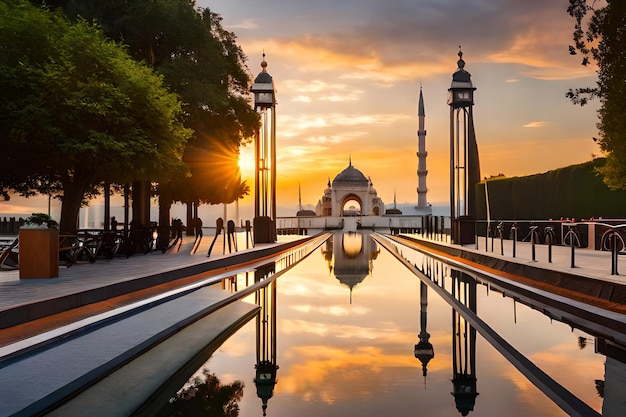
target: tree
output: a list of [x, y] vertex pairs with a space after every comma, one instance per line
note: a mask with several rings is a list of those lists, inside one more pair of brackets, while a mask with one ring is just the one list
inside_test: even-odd
[[626, 189], [626, 107], [626, 38], [626, 3], [622, 0], [607, 0], [604, 7], [595, 7], [595, 0], [590, 6], [586, 0], [571, 0], [567, 11], [576, 21], [573, 34], [574, 45], [568, 46], [571, 55], [582, 54], [582, 66], [587, 66], [594, 61], [597, 65], [598, 78], [596, 86], [570, 90], [566, 95], [574, 104], [585, 105], [592, 99], [599, 98], [600, 106], [598, 111], [599, 121], [597, 125], [600, 137], [597, 141], [606, 158], [606, 163], [599, 171], [605, 183], [612, 189]]
[[106, 38], [101, 31], [83, 20], [71, 24], [62, 13], [36, 8], [21, 0], [0, 0], [0, 89], [4, 92], [0, 101], [0, 135], [2, 139], [2, 153], [0, 157], [0, 191], [6, 196], [9, 189], [26, 195], [36, 192], [51, 194], [60, 192], [62, 203], [60, 226], [62, 231], [75, 232], [78, 212], [84, 198], [95, 192], [95, 188], [104, 180], [121, 183], [135, 179], [150, 180], [186, 175], [187, 170], [182, 161], [183, 146], [192, 132], [182, 124], [183, 110], [178, 97], [167, 90], [162, 77], [130, 57], [124, 48]]
[[236, 42], [236, 36], [222, 27], [220, 16], [208, 9], [197, 9], [191, 0], [58, 0], [54, 3], [63, 8], [67, 14], [75, 18], [80, 16], [90, 20], [94, 19], [101, 24], [108, 36], [126, 44], [135, 59], [147, 62], [163, 75], [167, 85], [181, 96], [187, 115], [186, 125], [195, 132], [188, 144], [184, 157], [192, 176], [161, 181], [158, 188], [161, 205], [160, 223], [166, 222], [170, 212], [162, 209], [175, 201], [212, 203], [230, 203], [243, 195], [249, 187], [241, 180], [237, 162], [240, 145], [253, 136], [260, 123], [258, 115], [248, 102], [249, 86], [249, 73], [245, 64], [246, 56]]
[[174, 417], [177, 416], [192, 416], [233, 417], [239, 416], [239, 402], [243, 396], [244, 385], [241, 381], [236, 381], [231, 384], [222, 384], [218, 378], [207, 369], [202, 369], [202, 377], [197, 376], [192, 379], [190, 384], [180, 391], [168, 404], [162, 414]]

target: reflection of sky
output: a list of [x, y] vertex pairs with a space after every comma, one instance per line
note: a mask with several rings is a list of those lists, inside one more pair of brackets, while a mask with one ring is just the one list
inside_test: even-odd
[[[353, 304], [349, 303], [349, 289], [341, 285], [329, 270], [321, 252], [315, 253], [278, 280], [278, 382], [268, 408], [268, 416], [292, 416], [296, 415], [337, 416], [353, 415], [372, 416], [390, 415], [399, 416], [419, 415], [440, 416], [460, 415], [455, 408], [452, 392], [451, 311], [447, 305], [430, 291], [428, 302], [428, 330], [436, 356], [429, 362], [427, 379], [422, 378], [420, 362], [413, 356], [413, 347], [419, 340], [419, 281], [382, 250], [370, 275], [353, 288]], [[604, 357], [593, 353], [593, 339], [588, 340], [588, 346], [582, 350], [578, 348], [577, 337], [583, 334], [557, 322], [551, 324], [548, 318], [524, 306], [517, 305], [517, 323], [514, 323], [512, 301], [492, 292], [488, 298], [486, 288], [478, 286], [478, 310], [482, 318], [495, 328], [512, 344], [551, 376], [599, 412], [602, 404], [595, 390], [594, 379], [604, 379]], [[563, 412], [527, 380], [479, 335], [477, 339], [477, 365], [478, 393], [475, 409], [469, 416], [564, 416]], [[247, 386], [241, 404], [241, 417], [261, 415], [260, 403], [253, 383], [255, 358], [255, 324], [254, 319], [227, 341], [207, 364], [225, 384], [239, 378]]]

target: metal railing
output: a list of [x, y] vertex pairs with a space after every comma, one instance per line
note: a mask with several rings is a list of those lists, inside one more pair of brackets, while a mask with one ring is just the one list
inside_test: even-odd
[[548, 262], [552, 263], [552, 249], [554, 245], [570, 247], [570, 267], [575, 268], [576, 250], [584, 248], [611, 252], [611, 275], [618, 275], [618, 255], [626, 253], [626, 223], [620, 219], [615, 220], [589, 221], [531, 221], [509, 220], [487, 222], [483, 221], [476, 221], [476, 248], [479, 249], [479, 242], [484, 236], [485, 242], [485, 250], [489, 252], [489, 242], [491, 238], [491, 251], [494, 252], [494, 241], [496, 237], [500, 240], [500, 255], [504, 255], [504, 243], [507, 228], [509, 232], [509, 238], [512, 242], [512, 256], [517, 257], [517, 242], [531, 242], [531, 261], [536, 261], [537, 245], [546, 245], [548, 255]]

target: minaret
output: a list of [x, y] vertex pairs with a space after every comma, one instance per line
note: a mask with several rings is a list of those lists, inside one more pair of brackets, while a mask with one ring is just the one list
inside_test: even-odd
[[427, 196], [427, 190], [426, 179], [428, 172], [426, 165], [426, 156], [427, 158], [426, 143], [425, 116], [423, 94], [420, 86], [420, 90], [418, 106], [418, 129], [417, 133], [418, 137], [418, 153], [417, 151], [418, 163], [417, 175], [418, 177], [418, 186], [417, 190], [418, 196], [418, 202], [417, 209], [428, 209]]

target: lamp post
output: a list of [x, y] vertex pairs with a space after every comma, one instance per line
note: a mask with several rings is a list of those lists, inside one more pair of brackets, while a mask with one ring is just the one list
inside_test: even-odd
[[475, 89], [471, 81], [471, 74], [464, 69], [465, 62], [462, 58], [463, 54], [459, 49], [458, 69], [453, 73], [451, 86], [448, 90], [448, 104], [450, 108], [450, 197], [451, 239], [453, 243], [467, 244], [474, 243], [475, 199], [475, 184], [479, 182], [480, 174], [477, 145], [475, 135], [473, 117], [474, 93]]
[[255, 79], [251, 91], [254, 95], [254, 108], [261, 113], [262, 125], [255, 138], [255, 198], [254, 243], [268, 243], [276, 241], [276, 116], [275, 109], [276, 105], [275, 92], [272, 76], [266, 71], [267, 63], [263, 52], [262, 70]]

